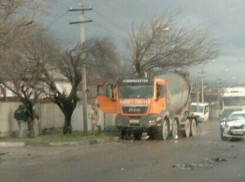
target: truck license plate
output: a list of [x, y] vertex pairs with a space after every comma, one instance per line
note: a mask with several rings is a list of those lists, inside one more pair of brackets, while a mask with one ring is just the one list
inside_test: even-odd
[[139, 124], [139, 120], [129, 120], [129, 123], [132, 124]]

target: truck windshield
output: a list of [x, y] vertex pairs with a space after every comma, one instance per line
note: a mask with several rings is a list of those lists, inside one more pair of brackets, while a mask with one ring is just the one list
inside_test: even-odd
[[153, 96], [153, 85], [123, 85], [119, 86], [119, 98], [152, 98]]
[[223, 98], [224, 104], [224, 106], [241, 106], [245, 105], [245, 98], [243, 97], [226, 97], [228, 98]]

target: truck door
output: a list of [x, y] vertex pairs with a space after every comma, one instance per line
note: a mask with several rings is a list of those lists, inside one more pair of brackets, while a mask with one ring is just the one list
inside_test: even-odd
[[97, 85], [97, 98], [98, 108], [106, 113], [110, 113], [111, 114], [116, 113], [116, 101], [114, 93], [113, 86], [111, 83], [102, 83]]
[[166, 109], [166, 93], [164, 85], [160, 83], [157, 83], [156, 88], [156, 94], [155, 107], [154, 111], [155, 109], [155, 112], [159, 114], [160, 113], [165, 109]]

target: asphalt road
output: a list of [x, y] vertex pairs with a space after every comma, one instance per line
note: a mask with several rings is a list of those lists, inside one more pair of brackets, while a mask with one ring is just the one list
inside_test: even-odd
[[158, 181], [181, 182], [185, 181], [194, 182], [245, 182], [245, 176], [244, 170], [245, 166], [245, 142], [241, 141], [220, 141], [219, 126], [217, 122], [200, 124], [198, 136], [187, 138], [178, 138], [178, 140], [156, 141], [121, 141], [102, 144], [84, 146], [36, 147], [0, 148], [0, 181], [13, 182], [68, 182], [133, 182], [137, 181], [144, 182]]

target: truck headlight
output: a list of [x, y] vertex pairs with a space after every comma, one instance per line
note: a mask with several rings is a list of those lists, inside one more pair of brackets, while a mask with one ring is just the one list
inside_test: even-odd
[[155, 120], [149, 120], [149, 124], [151, 124], [155, 123]]

